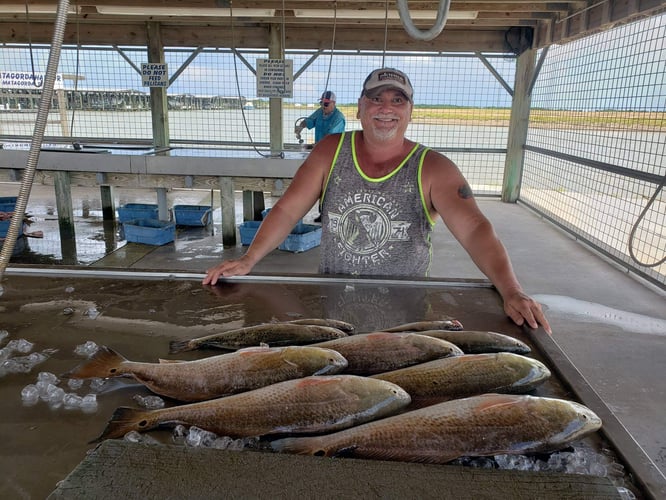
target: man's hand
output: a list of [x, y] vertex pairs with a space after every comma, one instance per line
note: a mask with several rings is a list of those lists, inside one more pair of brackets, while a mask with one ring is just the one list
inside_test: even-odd
[[254, 265], [244, 256], [238, 259], [224, 261], [216, 266], [206, 271], [207, 273], [202, 282], [203, 285], [215, 285], [221, 277], [228, 277], [248, 274]]
[[552, 334], [551, 328], [543, 312], [540, 304], [520, 290], [517, 290], [504, 297], [504, 309], [507, 315], [518, 325], [522, 325], [526, 322], [532, 328], [536, 329], [540, 324], [548, 334]]

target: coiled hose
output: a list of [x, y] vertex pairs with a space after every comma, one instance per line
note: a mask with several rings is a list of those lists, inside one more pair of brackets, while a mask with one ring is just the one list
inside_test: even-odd
[[25, 169], [22, 178], [16, 205], [0, 255], [0, 282], [4, 276], [4, 273], [11, 258], [25, 213], [27, 203], [31, 190], [42, 144], [50, 107], [53, 96], [53, 91], [60, 55], [69, 6], [69, 0], [59, 0], [56, 16], [55, 25], [42, 94], [39, 104], [32, 140]]

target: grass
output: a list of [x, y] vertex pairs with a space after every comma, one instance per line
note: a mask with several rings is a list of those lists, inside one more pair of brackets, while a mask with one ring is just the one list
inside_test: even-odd
[[[610, 111], [589, 111], [549, 110], [533, 108], [530, 115], [530, 126], [535, 127], [575, 128], [588, 129], [616, 129], [662, 131], [666, 130], [666, 112]], [[510, 108], [476, 108], [417, 106], [413, 109], [412, 120], [417, 123], [448, 125], [464, 124], [475, 125], [508, 126], [511, 112]], [[338, 108], [347, 116], [353, 116], [356, 112], [356, 105], [339, 105]]]

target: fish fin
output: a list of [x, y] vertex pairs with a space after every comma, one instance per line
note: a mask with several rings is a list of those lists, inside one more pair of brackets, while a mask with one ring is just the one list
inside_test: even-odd
[[276, 452], [306, 455], [326, 456], [326, 451], [319, 446], [320, 438], [316, 437], [289, 437], [272, 441], [270, 444], [272, 450]]
[[161, 364], [181, 363], [187, 362], [184, 360], [171, 360], [159, 358], [158, 361]]
[[89, 444], [98, 443], [106, 439], [120, 438], [132, 430], [143, 432], [151, 429], [157, 426], [151, 419], [147, 418], [150, 413], [149, 411], [135, 409], [128, 407], [118, 407], [114, 412], [106, 427], [100, 436], [88, 443]]
[[196, 348], [192, 345], [190, 340], [179, 340], [175, 341], [171, 341], [169, 344], [169, 353], [172, 354], [177, 353], [194, 350]]
[[92, 378], [107, 378], [124, 375], [118, 372], [118, 368], [120, 364], [128, 360], [116, 352], [112, 349], [105, 346], [101, 346], [96, 353], [88, 361], [61, 375], [61, 378], [75, 379]]

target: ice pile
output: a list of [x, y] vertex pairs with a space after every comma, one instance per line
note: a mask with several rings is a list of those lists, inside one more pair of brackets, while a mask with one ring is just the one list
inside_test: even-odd
[[523, 455], [505, 454], [492, 457], [464, 457], [453, 462], [454, 464], [470, 466], [481, 468], [493, 468], [509, 470], [539, 471], [560, 473], [589, 475], [609, 478], [624, 500], [632, 500], [636, 498], [626, 483], [624, 466], [620, 464], [613, 451], [605, 448], [598, 451], [583, 442], [576, 442], [566, 449], [546, 455]]
[[183, 425], [177, 425], [174, 429], [172, 435], [173, 441], [177, 444], [182, 444], [189, 447], [211, 448], [225, 450], [240, 451], [249, 448], [257, 448], [258, 438], [250, 438], [236, 439], [226, 436], [219, 436], [209, 431], [200, 428], [196, 426], [187, 427]]
[[[21, 392], [22, 403], [27, 406], [32, 406], [42, 401], [48, 404], [51, 409], [57, 409], [63, 407], [68, 410], [79, 409], [85, 413], [94, 413], [97, 409], [97, 395], [93, 392], [82, 395], [75, 392], [70, 392], [59, 386], [60, 381], [55, 374], [48, 372], [39, 372], [36, 383], [26, 385]], [[84, 387], [78, 380], [73, 384], [68, 384], [68, 389], [78, 390]]]
[[[19, 339], [12, 339], [2, 348], [0, 348], [0, 377], [12, 373], [27, 373], [31, 372], [33, 368], [47, 360], [57, 350], [53, 349], [45, 349], [40, 352], [30, 352], [34, 349], [34, 344], [28, 340], [23, 338]], [[5, 330], [0, 330], [0, 342], [9, 337], [9, 332]]]

